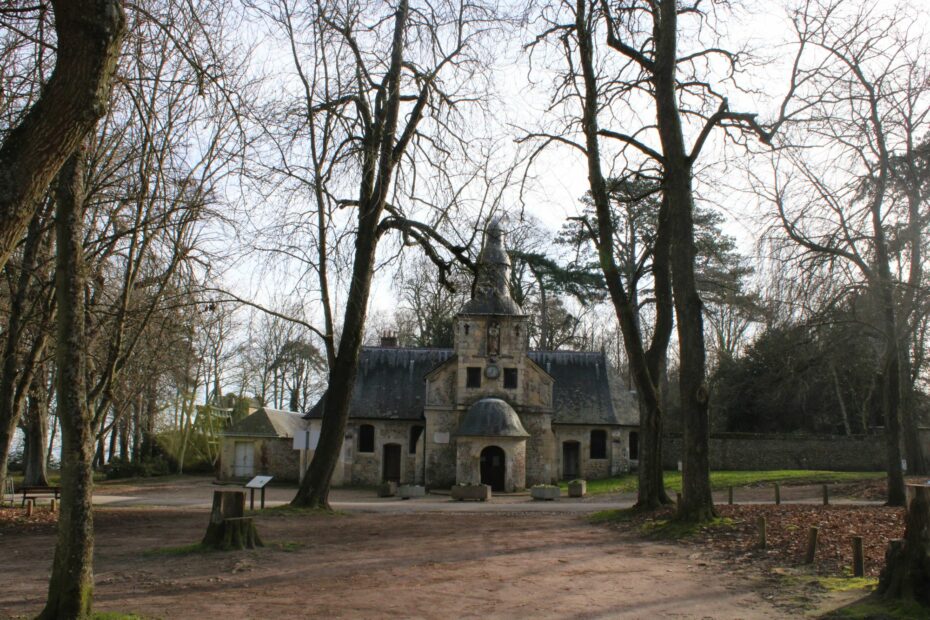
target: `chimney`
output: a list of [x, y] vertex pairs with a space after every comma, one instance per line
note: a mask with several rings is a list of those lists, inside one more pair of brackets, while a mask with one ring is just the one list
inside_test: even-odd
[[381, 347], [388, 348], [398, 348], [398, 338], [396, 333], [389, 332], [385, 332], [381, 337]]

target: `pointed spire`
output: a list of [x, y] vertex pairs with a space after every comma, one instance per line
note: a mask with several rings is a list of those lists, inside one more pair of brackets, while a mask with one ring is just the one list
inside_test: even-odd
[[495, 217], [489, 222], [485, 233], [484, 244], [478, 258], [476, 278], [473, 297], [462, 309], [461, 314], [492, 314], [523, 315], [522, 308], [511, 298], [509, 287], [511, 264], [505, 245], [505, 233], [500, 219]]

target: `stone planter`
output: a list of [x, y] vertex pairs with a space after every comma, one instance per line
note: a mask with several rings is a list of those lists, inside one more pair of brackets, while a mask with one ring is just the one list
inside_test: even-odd
[[425, 487], [418, 485], [400, 485], [397, 490], [397, 494], [401, 499], [420, 498], [425, 496]]
[[550, 485], [538, 485], [531, 488], [531, 497], [535, 500], [543, 500], [550, 501], [558, 499], [560, 496], [560, 489], [558, 486]]
[[387, 481], [381, 483], [378, 488], [378, 496], [383, 498], [388, 497], [394, 497], [397, 492], [397, 483], [393, 481]]
[[574, 480], [568, 483], [568, 489], [569, 497], [576, 498], [580, 498], [586, 495], [586, 480]]
[[478, 501], [488, 501], [491, 497], [491, 489], [490, 485], [479, 484], [475, 485], [454, 485], [451, 490], [451, 496], [453, 500], [461, 501], [465, 500]]

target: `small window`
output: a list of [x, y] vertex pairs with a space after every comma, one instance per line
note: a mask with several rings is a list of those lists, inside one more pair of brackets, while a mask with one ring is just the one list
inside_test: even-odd
[[607, 433], [603, 430], [592, 430], [590, 437], [590, 459], [607, 459]]
[[464, 332], [466, 336], [467, 334], [468, 336], [470, 328], [468, 323], [464, 324]]
[[424, 429], [422, 426], [413, 426], [410, 430], [410, 434], [408, 450], [408, 454], [415, 454], [417, 442], [422, 433]]
[[479, 388], [481, 385], [481, 367], [467, 367], [466, 387], [471, 388]]
[[631, 460], [638, 460], [638, 432], [630, 432], [629, 437], [629, 451]]
[[359, 430], [358, 451], [361, 453], [373, 453], [375, 450], [375, 430], [373, 425], [367, 424], [359, 425]]
[[518, 384], [518, 369], [514, 368], [504, 368], [504, 389], [516, 389]]

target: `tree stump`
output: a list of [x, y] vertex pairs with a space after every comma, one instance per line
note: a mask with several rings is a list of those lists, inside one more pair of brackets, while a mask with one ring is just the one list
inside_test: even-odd
[[224, 550], [239, 549], [251, 549], [263, 546], [251, 517], [244, 517], [245, 495], [244, 491], [214, 491], [213, 504], [207, 530], [201, 544], [207, 547]]
[[930, 484], [908, 484], [907, 488], [910, 499], [906, 516], [905, 539], [892, 541], [886, 551], [885, 566], [882, 570], [877, 592], [886, 599], [902, 599], [915, 600], [926, 606], [930, 606]]

